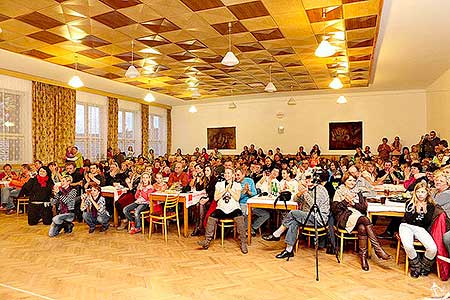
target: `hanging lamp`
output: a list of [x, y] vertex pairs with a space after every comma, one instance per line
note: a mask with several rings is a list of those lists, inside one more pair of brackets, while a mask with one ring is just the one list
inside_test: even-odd
[[226, 66], [232, 67], [240, 63], [238, 59], [232, 51], [231, 46], [231, 27], [232, 25], [230, 21], [228, 24], [229, 48], [229, 50], [223, 58], [221, 62], [221, 64], [222, 64]]
[[131, 43], [132, 45], [131, 62], [131, 64], [127, 70], [125, 74], [125, 77], [128, 78], [135, 78], [139, 76], [140, 76], [140, 74], [136, 67], [134, 65], [134, 41], [133, 39]]

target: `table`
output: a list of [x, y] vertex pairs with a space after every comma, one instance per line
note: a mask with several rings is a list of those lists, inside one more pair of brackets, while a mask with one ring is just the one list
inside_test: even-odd
[[383, 184], [381, 185], [375, 185], [374, 188], [375, 192], [377, 192], [377, 194], [381, 194], [384, 193], [385, 190], [387, 190], [392, 193], [402, 193], [406, 191], [406, 190], [402, 184], [395, 185], [393, 184]]
[[[281, 201], [277, 202], [276, 207], [274, 207], [274, 204], [276, 197], [272, 196], [261, 196], [249, 198], [247, 202], [248, 214], [248, 244], [251, 244], [251, 235], [252, 213], [252, 209], [255, 208], [276, 209], [279, 210], [286, 210], [285, 203]], [[297, 202], [291, 201], [286, 202], [288, 210], [294, 210], [298, 208]]]
[[[368, 203], [368, 207], [367, 211], [368, 217], [372, 223], [372, 217], [375, 216], [401, 217], [403, 217], [405, 212], [405, 203], [393, 202], [388, 199], [386, 199], [386, 203], [385, 204], [377, 203]], [[369, 240], [368, 247], [368, 251], [370, 257], [371, 251], [371, 244]]]
[[[184, 222], [183, 226], [184, 236], [188, 238], [188, 208], [198, 203], [202, 197], [208, 197], [206, 191], [197, 191], [186, 193], [181, 193], [177, 195], [179, 195], [179, 202], [183, 204], [183, 222]], [[151, 194], [151, 201], [160, 201], [164, 202], [167, 196], [173, 196], [178, 194], [157, 192]]]
[[101, 196], [111, 198], [113, 198], [113, 207], [114, 211], [113, 216], [113, 221], [114, 227], [118, 227], [118, 215], [115, 204], [115, 201], [117, 201], [121, 195], [127, 192], [129, 190], [126, 188], [117, 188], [113, 186], [104, 186], [102, 187], [101, 188]]

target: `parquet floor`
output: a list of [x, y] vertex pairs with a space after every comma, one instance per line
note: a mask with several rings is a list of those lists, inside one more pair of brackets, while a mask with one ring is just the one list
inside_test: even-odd
[[[370, 259], [371, 272], [361, 272], [357, 256], [349, 250], [344, 254], [344, 261], [339, 265], [333, 256], [320, 252], [320, 282], [315, 282], [314, 271], [314, 251], [303, 246], [291, 261], [279, 261], [273, 257], [285, 247], [283, 242], [265, 242], [258, 237], [253, 239], [248, 255], [241, 254], [237, 244], [230, 237], [222, 249], [218, 240], [206, 251], [199, 250], [196, 244], [197, 238], [177, 238], [172, 225], [168, 244], [164, 242], [160, 233], [155, 234], [151, 240], [140, 234], [133, 236], [111, 229], [105, 233], [88, 234], [86, 224], [76, 224], [73, 234], [51, 238], [47, 237], [48, 225], [28, 226], [24, 216], [8, 216], [0, 214], [0, 299], [86, 299], [90, 300], [131, 299], [173, 300], [192, 299], [216, 300], [227, 299], [284, 299], [419, 299], [430, 295], [430, 288], [433, 282], [446, 287], [434, 273], [427, 278], [413, 279], [403, 273], [403, 264], [396, 266], [394, 260], [382, 263], [375, 258]], [[388, 251], [394, 255], [395, 249], [387, 247]]]

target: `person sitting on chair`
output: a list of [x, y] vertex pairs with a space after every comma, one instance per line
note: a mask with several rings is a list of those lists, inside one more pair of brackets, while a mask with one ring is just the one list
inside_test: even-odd
[[[430, 190], [426, 182], [419, 182], [415, 187], [412, 199], [407, 202], [405, 206], [405, 215], [399, 228], [399, 234], [404, 248], [410, 262], [410, 276], [417, 279], [420, 275], [426, 276], [430, 273], [433, 262], [437, 252], [437, 247], [431, 235], [427, 230], [431, 226], [436, 205], [430, 194]], [[425, 246], [425, 252], [421, 260], [414, 247], [414, 239], [418, 240]]]
[[210, 243], [213, 238], [219, 219], [234, 219], [237, 229], [238, 237], [240, 241], [240, 248], [242, 253], [244, 254], [248, 253], [245, 223], [244, 217], [240, 208], [239, 202], [241, 193], [241, 184], [234, 181], [234, 171], [230, 168], [226, 168], [224, 174], [225, 181], [218, 182], [216, 185], [214, 198], [217, 203], [217, 207], [208, 218], [205, 235], [205, 239], [198, 242], [205, 250], [209, 248]]
[[50, 237], [57, 236], [64, 227], [65, 233], [71, 233], [74, 225], [72, 222], [74, 219], [74, 208], [75, 202], [77, 195], [76, 189], [70, 186], [73, 178], [69, 175], [65, 175], [61, 181], [61, 187], [54, 185], [54, 196], [51, 202], [58, 213], [53, 217], [51, 226], [48, 233]]
[[368, 203], [359, 188], [356, 187], [356, 178], [349, 173], [345, 173], [342, 179], [343, 184], [337, 188], [331, 207], [338, 228], [343, 229], [350, 233], [356, 228], [358, 232], [358, 237], [360, 253], [361, 266], [364, 271], [369, 271], [369, 265], [367, 260], [368, 238], [369, 238], [377, 256], [385, 261], [391, 257], [384, 250], [378, 240], [373, 231], [373, 226], [370, 220], [366, 215]]
[[[291, 210], [284, 219], [281, 226], [272, 234], [263, 236], [262, 238], [267, 241], [279, 241], [282, 233], [287, 230], [285, 241], [287, 245], [285, 250], [284, 250], [275, 257], [281, 259], [292, 257], [294, 257], [293, 250], [297, 237], [299, 225], [314, 226], [314, 218], [316, 218], [318, 227], [326, 226], [330, 210], [330, 204], [328, 192], [324, 186], [320, 184], [314, 184], [312, 176], [308, 175], [304, 183], [299, 185], [298, 192], [294, 197], [298, 199], [300, 204], [300, 210]], [[312, 211], [307, 220], [307, 217], [314, 203], [314, 194], [315, 196], [319, 211], [323, 218], [323, 222], [319, 215], [315, 215]], [[328, 181], [328, 174], [323, 171], [323, 181]]]

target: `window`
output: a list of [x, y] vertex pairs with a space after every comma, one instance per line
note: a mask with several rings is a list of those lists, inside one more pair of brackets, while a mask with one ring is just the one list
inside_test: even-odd
[[139, 148], [137, 144], [136, 131], [136, 112], [129, 111], [119, 110], [118, 121], [118, 143], [119, 149], [123, 152], [127, 153], [128, 147], [132, 146], [135, 153], [138, 153]]
[[155, 155], [164, 155], [167, 151], [166, 121], [166, 117], [160, 115], [150, 114], [149, 119], [149, 147], [155, 151]]
[[93, 105], [81, 103], [77, 103], [76, 108], [76, 132], [75, 143], [79, 150], [83, 154], [83, 158], [87, 158], [93, 161], [98, 161], [105, 158], [105, 154], [103, 148], [104, 140], [101, 133], [101, 125], [102, 120], [101, 107]]
[[24, 131], [21, 122], [22, 109], [21, 105], [24, 95], [24, 94], [18, 91], [7, 90], [5, 89], [0, 89], [0, 161], [12, 163], [20, 163], [25, 160], [24, 153]]

